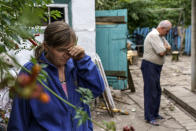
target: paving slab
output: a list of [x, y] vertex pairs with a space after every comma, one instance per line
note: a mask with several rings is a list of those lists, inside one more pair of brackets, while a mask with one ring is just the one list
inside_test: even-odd
[[194, 98], [194, 96], [190, 96], [184, 97], [183, 98], [186, 103], [196, 103], [196, 98], [195, 100], [196, 94]]
[[169, 88], [164, 88], [164, 92], [167, 96], [171, 98], [183, 108], [191, 114], [196, 118], [196, 94], [190, 91], [189, 90], [182, 87], [181, 88], [175, 87], [170, 88], [168, 87]]
[[[186, 88], [180, 87], [175, 87], [169, 88], [171, 87], [165, 87], [164, 90], [163, 90], [166, 95], [172, 99], [178, 104], [185, 110], [189, 113], [196, 118], [196, 94], [192, 92]], [[196, 131], [196, 121], [193, 119], [185, 115], [185, 113], [178, 111], [178, 114], [177, 111], [173, 111], [175, 112], [171, 113], [179, 123], [189, 131]]]

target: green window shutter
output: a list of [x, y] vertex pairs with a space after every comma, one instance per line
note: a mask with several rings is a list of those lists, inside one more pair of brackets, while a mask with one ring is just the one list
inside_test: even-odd
[[64, 4], [69, 2], [71, 0], [53, 0], [55, 4]]

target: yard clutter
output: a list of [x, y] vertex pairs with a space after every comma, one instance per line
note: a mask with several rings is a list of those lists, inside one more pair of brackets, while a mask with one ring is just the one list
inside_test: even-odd
[[99, 69], [104, 82], [105, 88], [104, 92], [102, 96], [103, 96], [105, 105], [106, 105], [106, 110], [107, 108], [108, 112], [110, 115], [111, 116], [113, 117], [114, 115], [112, 109], [115, 109], [116, 108], [111, 92], [111, 90], [108, 83], [105, 72], [104, 71], [101, 60], [98, 54], [97, 53], [94, 59], [96, 65], [97, 65]]
[[[113, 110], [112, 108], [112, 112], [116, 113], [120, 113], [122, 115], [129, 115], [129, 112], [125, 110], [121, 109], [114, 108]], [[98, 109], [109, 110], [108, 108], [104, 106], [101, 106], [97, 108], [100, 108]]]
[[132, 126], [128, 127], [130, 126], [125, 126], [123, 129], [123, 131], [135, 131], [135, 130]]
[[127, 59], [129, 63], [130, 61], [130, 64], [135, 64], [136, 63], [138, 58], [138, 54], [137, 51], [132, 50], [128, 50], [127, 53]]
[[[99, 103], [99, 104], [98, 108], [102, 110], [112, 111], [113, 112], [113, 116], [116, 115], [129, 115], [129, 112], [127, 110], [120, 107], [117, 108], [116, 106], [111, 109], [109, 107], [105, 106], [105, 103]], [[118, 105], [118, 103], [121, 103], [125, 105], [132, 105], [124, 100], [123, 99], [123, 93], [122, 95], [120, 90], [115, 90], [111, 89], [111, 93], [112, 97], [111, 95], [112, 100], [115, 100], [112, 102], [116, 101]]]
[[172, 61], [178, 61], [179, 59], [179, 51], [172, 51]]

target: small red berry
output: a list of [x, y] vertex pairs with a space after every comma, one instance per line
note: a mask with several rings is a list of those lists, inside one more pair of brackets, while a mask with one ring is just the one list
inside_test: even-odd
[[35, 64], [32, 68], [32, 75], [36, 75], [40, 73], [41, 69], [41, 66], [39, 64]]
[[42, 92], [39, 98], [41, 102], [42, 101], [44, 103], [48, 103], [50, 100], [50, 96], [46, 93]]
[[126, 127], [123, 127], [123, 131], [130, 131], [130, 128], [128, 126], [124, 126]]
[[31, 77], [29, 75], [25, 74], [20, 74], [17, 79], [17, 81], [21, 86], [25, 86], [31, 83]]
[[130, 126], [130, 131], [134, 131], [136, 130], [132, 127], [134, 126]]
[[31, 98], [36, 98], [40, 97], [40, 96], [42, 92], [42, 86], [37, 84], [37, 85], [34, 86], [33, 89], [34, 87], [32, 94], [31, 93]]

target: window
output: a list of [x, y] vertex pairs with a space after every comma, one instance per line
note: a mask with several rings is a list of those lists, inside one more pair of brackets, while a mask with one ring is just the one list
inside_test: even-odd
[[61, 12], [61, 16], [63, 17], [55, 19], [53, 17], [49, 16], [49, 20], [48, 23], [54, 22], [55, 21], [62, 20], [69, 24], [68, 15], [68, 5], [66, 4], [49, 4], [51, 5], [47, 5], [48, 9], [48, 13], [49, 12], [53, 10], [59, 10], [57, 11]]
[[[68, 5], [66, 4], [51, 4], [47, 5], [47, 8], [44, 8], [44, 9], [40, 7], [36, 7], [39, 9], [42, 9], [45, 13], [46, 11], [46, 20], [42, 19], [41, 22], [41, 24], [37, 25], [34, 27], [33, 26], [33, 31], [36, 35], [36, 33], [40, 33], [42, 34], [47, 25], [52, 22], [61, 20], [69, 24], [68, 15]], [[61, 18], [54, 19], [54, 18], [50, 16], [50, 12], [54, 10], [59, 10], [57, 11], [61, 12]], [[39, 38], [42, 39], [43, 39], [43, 35], [42, 37]], [[36, 38], [40, 39], [37, 37], [36, 37]], [[41, 41], [43, 40], [39, 40]]]
[[[40, 9], [42, 10], [46, 13], [45, 16], [46, 20], [42, 19], [41, 20], [41, 24], [37, 25], [37, 27], [38, 25], [40, 29], [40, 26], [42, 30], [42, 28], [44, 29], [48, 24], [52, 22], [61, 20], [69, 24], [68, 15], [68, 5], [66, 4], [51, 4], [47, 5], [47, 8], [36, 7], [38, 8], [36, 9]], [[60, 12], [61, 14], [61, 18], [54, 19], [54, 18], [50, 16], [50, 12], [53, 11], [56, 10]]]

